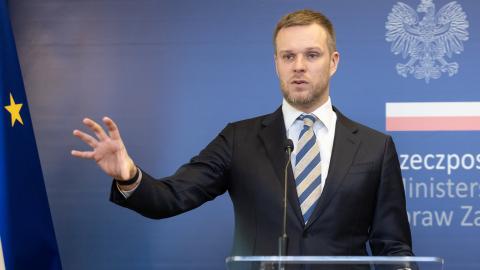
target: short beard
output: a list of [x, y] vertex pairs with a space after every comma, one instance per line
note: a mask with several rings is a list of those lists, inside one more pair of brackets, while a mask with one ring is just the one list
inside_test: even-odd
[[282, 91], [283, 96], [288, 103], [293, 106], [302, 107], [309, 107], [320, 99], [321, 99], [321, 92], [323, 91], [314, 91], [305, 96], [300, 98], [296, 98], [291, 95], [289, 91], [286, 90], [286, 85], [285, 87], [283, 83], [279, 83]]

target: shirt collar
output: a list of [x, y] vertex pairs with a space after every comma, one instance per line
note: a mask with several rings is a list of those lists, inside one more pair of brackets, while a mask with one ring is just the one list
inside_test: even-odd
[[[311, 113], [320, 120], [327, 129], [328, 133], [334, 118], [334, 113], [330, 97], [328, 97], [328, 100], [321, 106], [316, 109]], [[290, 128], [300, 115], [305, 113], [295, 108], [291, 105], [283, 98], [282, 107], [282, 111], [284, 119], [285, 126], [288, 131]]]

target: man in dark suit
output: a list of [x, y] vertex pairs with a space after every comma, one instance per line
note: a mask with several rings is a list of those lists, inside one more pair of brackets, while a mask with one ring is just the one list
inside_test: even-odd
[[117, 126], [110, 118], [103, 119], [109, 131], [109, 135], [94, 121], [85, 118], [84, 123], [96, 134], [96, 138], [75, 129], [74, 134], [92, 147], [92, 151], [72, 151], [73, 156], [94, 159], [105, 172], [114, 178], [111, 194], [111, 201], [151, 218], [166, 218], [192, 209], [228, 191], [233, 202], [235, 214], [235, 237], [233, 255], [277, 255], [277, 240], [282, 228], [283, 186], [284, 171], [288, 157], [285, 153], [286, 139], [291, 139], [295, 147], [292, 157], [292, 166], [288, 167], [288, 200], [287, 231], [289, 238], [287, 255], [367, 255], [366, 243], [370, 243], [373, 255], [385, 255], [412, 256], [411, 237], [405, 206], [405, 199], [398, 158], [392, 139], [388, 136], [352, 121], [331, 105], [329, 94], [329, 82], [338, 67], [339, 55], [335, 47], [335, 35], [330, 21], [320, 13], [308, 10], [301, 10], [284, 16], [277, 25], [274, 36], [276, 69], [284, 98], [282, 106], [271, 114], [229, 124], [208, 146], [171, 176], [158, 180], [137, 168], [124, 147]]

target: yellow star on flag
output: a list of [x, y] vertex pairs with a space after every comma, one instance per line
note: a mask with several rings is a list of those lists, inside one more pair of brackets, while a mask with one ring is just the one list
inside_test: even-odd
[[4, 107], [11, 115], [11, 122], [12, 128], [17, 120], [19, 122], [23, 125], [23, 121], [20, 114], [20, 111], [23, 105], [22, 103], [16, 104], [13, 97], [11, 93], [10, 94], [10, 105]]

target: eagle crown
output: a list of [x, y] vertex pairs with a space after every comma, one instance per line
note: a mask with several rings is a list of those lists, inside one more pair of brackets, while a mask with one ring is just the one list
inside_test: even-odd
[[424, 27], [429, 26], [431, 27], [435, 25], [435, 4], [431, 1], [433, 0], [422, 0], [420, 4], [419, 4], [417, 8], [417, 12], [427, 13], [426, 14], [419, 23], [419, 26], [423, 26]]

